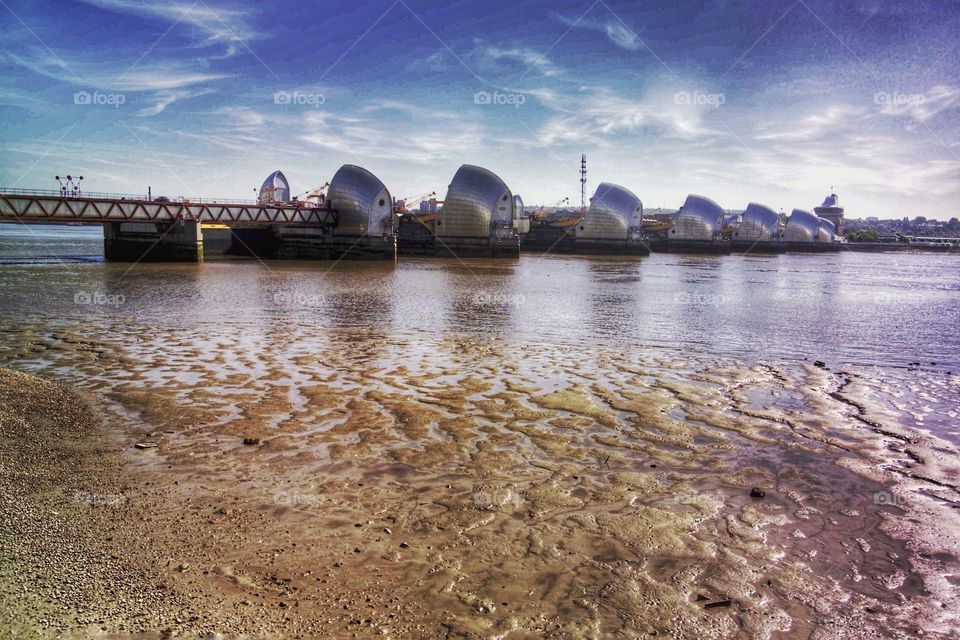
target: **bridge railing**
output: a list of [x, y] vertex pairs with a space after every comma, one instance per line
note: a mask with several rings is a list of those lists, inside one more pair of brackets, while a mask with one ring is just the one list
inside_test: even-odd
[[0, 194], [9, 195], [43, 196], [64, 197], [93, 198], [97, 199], [136, 200], [148, 201], [148, 196], [144, 194], [114, 193], [82, 191], [76, 194], [55, 189], [30, 189], [8, 188], [0, 187]]
[[[186, 197], [182, 196], [172, 197], [159, 195], [151, 198], [146, 194], [100, 192], [82, 191], [77, 193], [65, 192], [55, 189], [25, 189], [0, 187], [0, 194], [7, 195], [40, 196], [117, 200], [125, 200], [179, 203], [192, 204], [232, 204], [249, 205], [258, 204], [258, 200], [238, 198], [220, 198]], [[272, 206], [295, 206], [291, 203], [263, 203]]]

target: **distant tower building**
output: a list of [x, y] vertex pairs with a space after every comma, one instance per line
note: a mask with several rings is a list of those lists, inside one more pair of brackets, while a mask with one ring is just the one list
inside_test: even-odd
[[825, 199], [822, 205], [814, 208], [814, 212], [818, 217], [823, 218], [831, 222], [835, 226], [837, 236], [843, 235], [843, 228], [842, 226], [844, 214], [844, 208], [839, 205], [838, 197], [836, 193], [831, 193]]
[[581, 211], [585, 211], [587, 208], [586, 197], [587, 169], [586, 158], [585, 154], [582, 154], [581, 159], [580, 175], [581, 189]]

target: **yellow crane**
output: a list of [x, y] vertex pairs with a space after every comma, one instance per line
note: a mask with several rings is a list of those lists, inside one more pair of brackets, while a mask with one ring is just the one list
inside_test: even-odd
[[431, 192], [397, 201], [396, 210], [399, 213], [407, 212], [408, 208], [413, 206], [428, 198], [436, 198], [436, 191]]

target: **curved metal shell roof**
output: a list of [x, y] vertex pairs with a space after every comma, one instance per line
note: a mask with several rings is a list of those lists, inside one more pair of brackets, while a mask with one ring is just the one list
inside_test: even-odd
[[514, 218], [521, 218], [525, 217], [525, 207], [522, 199], [520, 195], [514, 195], [513, 199], [514, 201]]
[[278, 170], [270, 174], [263, 182], [257, 200], [261, 203], [289, 202], [291, 198], [289, 184], [282, 171]]
[[761, 204], [750, 202], [742, 215], [741, 222], [733, 237], [736, 241], [778, 241], [780, 237], [780, 215], [771, 208]]
[[396, 224], [391, 196], [388, 190], [378, 178], [366, 169], [353, 165], [343, 165], [332, 178], [326, 196], [326, 204], [338, 212], [337, 235], [392, 235]]
[[809, 211], [798, 209], [794, 209], [787, 222], [784, 232], [784, 242], [815, 242], [818, 235], [818, 231], [821, 219]]
[[817, 241], [824, 242], [833, 242], [836, 235], [836, 227], [831, 221], [821, 218], [820, 217], [817, 233]]
[[486, 169], [472, 165], [461, 165], [450, 184], [435, 226], [437, 236], [473, 237], [490, 237], [494, 226], [512, 226], [514, 215], [514, 202], [513, 195], [505, 183], [495, 174]]
[[688, 195], [684, 205], [674, 218], [674, 224], [670, 234], [670, 239], [687, 240], [705, 240], [709, 241], [715, 239], [721, 228], [725, 214], [722, 208], [714, 201], [706, 197], [695, 195]]
[[628, 239], [630, 227], [640, 227], [641, 222], [642, 204], [639, 198], [629, 190], [621, 186], [605, 182], [598, 186], [592, 198], [590, 207], [586, 215], [576, 227], [576, 238], [622, 240]]

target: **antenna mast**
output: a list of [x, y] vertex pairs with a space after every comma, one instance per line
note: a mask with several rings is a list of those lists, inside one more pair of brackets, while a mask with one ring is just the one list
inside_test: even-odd
[[586, 210], [586, 200], [587, 166], [585, 153], [581, 157], [580, 177], [581, 189], [581, 210]]

